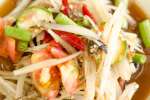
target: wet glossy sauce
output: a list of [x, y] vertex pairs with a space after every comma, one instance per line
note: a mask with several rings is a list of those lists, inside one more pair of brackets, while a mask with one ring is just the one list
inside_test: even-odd
[[17, 0], [0, 0], [0, 16], [5, 16], [6, 15], [14, 9], [16, 5]]
[[141, 20], [145, 19], [146, 14], [142, 11], [144, 10], [141, 10], [139, 6], [137, 6], [134, 2], [134, 0], [131, 0], [129, 4], [129, 8], [132, 16], [134, 16], [134, 17], [137, 21], [141, 21]]
[[[140, 67], [144, 67], [140, 69], [142, 69], [142, 72], [140, 76], [135, 79], [134, 79], [130, 81], [135, 81], [139, 84], [139, 88], [137, 92], [135, 94], [133, 98], [133, 100], [150, 100], [150, 49], [145, 49], [144, 52], [145, 50], [145, 54], [147, 54], [147, 62], [142, 66]], [[137, 6], [133, 3], [130, 3], [129, 6], [130, 11], [132, 16], [138, 21], [140, 21], [146, 19], [146, 17], [143, 11]]]
[[134, 100], [150, 100], [150, 99], [148, 99], [148, 96], [150, 96], [150, 56], [147, 56], [148, 59], [145, 65], [141, 67], [143, 67], [143, 71], [142, 74], [136, 79], [132, 81], [136, 81], [139, 85], [140, 86], [138, 90], [134, 96], [133, 99]]

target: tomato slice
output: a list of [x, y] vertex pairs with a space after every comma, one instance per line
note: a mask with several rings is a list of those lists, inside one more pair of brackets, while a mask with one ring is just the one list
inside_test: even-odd
[[[43, 77], [42, 75], [42, 71], [43, 69], [38, 70], [32, 73], [32, 76], [33, 82], [36, 87], [40, 92], [43, 96], [48, 97], [49, 100], [54, 100], [54, 99], [58, 94], [60, 86], [60, 73], [57, 67], [55, 66], [51, 68], [48, 73], [50, 74], [50, 77], [45, 84], [45, 81], [43, 84], [41, 80], [40, 82], [41, 77]], [[51, 54], [46, 50], [48, 49], [43, 49], [43, 50], [36, 52], [32, 55], [31, 59], [31, 63], [34, 63], [44, 60], [51, 58]]]
[[54, 98], [58, 95], [60, 87], [60, 81], [61, 79], [59, 69], [56, 67], [52, 67], [50, 70], [51, 77], [50, 84], [49, 91], [46, 95], [49, 99], [50, 100], [55, 100], [52, 98]]
[[9, 56], [13, 63], [14, 61], [14, 64], [17, 60], [17, 56], [16, 53], [17, 55], [16, 48], [16, 43], [15, 39], [8, 37], [6, 37], [7, 45], [7, 49]]
[[[78, 87], [79, 83], [78, 76], [79, 74], [77, 65], [75, 61], [73, 60], [69, 61], [68, 61], [62, 64], [59, 64], [58, 67], [60, 71], [61, 75], [62, 82], [66, 91], [71, 95], [74, 94], [74, 93]], [[67, 56], [67, 53], [60, 49], [56, 47], [51, 45], [51, 47], [50, 52], [53, 57], [57, 58], [61, 58]]]
[[60, 58], [68, 55], [65, 53], [64, 52], [62, 46], [54, 40], [53, 40], [49, 42], [49, 45], [47, 49], [52, 56], [56, 58]]
[[3, 41], [0, 41], [0, 56], [4, 57], [5, 58], [9, 57], [8, 56], [7, 47], [7, 43], [4, 39]]
[[31, 61], [33, 63], [34, 63], [45, 60], [51, 58], [51, 55], [52, 54], [48, 53], [47, 49], [45, 49], [38, 51], [34, 52], [34, 54], [32, 54]]
[[0, 16], [0, 40], [3, 36], [4, 28], [4, 21]]
[[40, 80], [41, 74], [41, 70], [43, 69], [39, 70], [38, 70], [32, 73], [32, 76], [33, 82], [36, 87], [40, 92], [43, 96], [48, 97], [49, 100], [56, 100], [54, 98], [58, 95], [60, 87], [60, 73], [57, 67], [53, 67], [49, 70], [49, 74], [51, 75], [49, 82], [48, 80], [48, 84], [44, 84], [47, 86], [41, 85], [41, 84], [39, 80]]

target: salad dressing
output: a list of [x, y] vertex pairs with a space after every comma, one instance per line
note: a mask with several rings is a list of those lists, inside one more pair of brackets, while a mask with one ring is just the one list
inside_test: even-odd
[[[144, 68], [140, 68], [143, 70], [140, 76], [136, 79], [132, 79], [131, 81], [136, 81], [139, 85], [140, 87], [139, 88], [133, 97], [133, 100], [149, 100], [148, 98], [150, 95], [150, 55], [149, 57], [150, 53], [150, 49], [144, 49], [144, 51], [147, 56], [147, 60], [146, 64], [145, 64], [142, 66], [140, 66]], [[129, 4], [129, 9], [130, 11], [132, 16], [139, 22], [147, 18], [147, 16], [145, 12], [134, 2], [137, 0], [131, 0]], [[138, 72], [137, 74], [139, 74]]]
[[131, 14], [137, 21], [141, 21], [147, 18], [150, 18], [150, 14], [149, 10], [150, 10], [149, 4], [150, 2], [149, 0], [129, 0], [129, 9], [131, 13]]
[[0, 0], [0, 16], [2, 17], [6, 15], [14, 9], [16, 5], [17, 1], [18, 0]]
[[136, 81], [140, 86], [138, 90], [135, 94], [133, 98], [133, 100], [149, 100], [148, 97], [149, 95], [150, 97], [150, 56], [147, 56], [147, 63], [143, 66], [141, 67], [144, 67], [143, 70], [142, 74], [136, 79], [132, 81]]
[[[133, 97], [133, 100], [150, 100], [148, 98], [150, 95], [150, 56], [147, 56], [147, 60], [146, 64], [145, 64], [142, 66], [140, 67], [144, 67], [140, 69], [139, 73], [137, 71], [137, 74], [142, 73], [135, 79], [132, 79], [131, 82], [135, 81], [136, 82], [138, 83], [140, 87], [139, 88]], [[143, 72], [140, 72], [141, 71]]]

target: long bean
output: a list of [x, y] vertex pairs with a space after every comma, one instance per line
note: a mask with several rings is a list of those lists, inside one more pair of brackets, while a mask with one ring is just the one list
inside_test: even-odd
[[150, 20], [146, 19], [148, 20], [145, 20], [139, 23], [139, 31], [144, 44], [146, 48], [150, 48]]

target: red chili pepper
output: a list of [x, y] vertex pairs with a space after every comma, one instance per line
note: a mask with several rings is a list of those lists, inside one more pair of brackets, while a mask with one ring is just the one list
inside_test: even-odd
[[48, 33], [48, 32], [45, 31], [44, 33], [44, 37], [43, 42], [46, 43], [47, 43], [53, 39]]
[[93, 19], [94, 22], [95, 20], [93, 17], [93, 16], [89, 10], [88, 11], [87, 5], [84, 4], [82, 8], [82, 11], [83, 15], [89, 16], [92, 20]]
[[68, 12], [69, 8], [68, 7], [64, 7], [62, 10], [63, 14], [68, 15]]
[[61, 31], [57, 31], [55, 30], [56, 33], [63, 39], [67, 42], [78, 50], [84, 50], [85, 48], [85, 44], [83, 40], [80, 40], [82, 39], [77, 36], [73, 34]]
[[66, 15], [68, 15], [69, 9], [69, 5], [68, 0], [62, 0], [63, 7], [62, 12]]
[[68, 0], [62, 0], [62, 4], [65, 6], [68, 6], [69, 5]]

